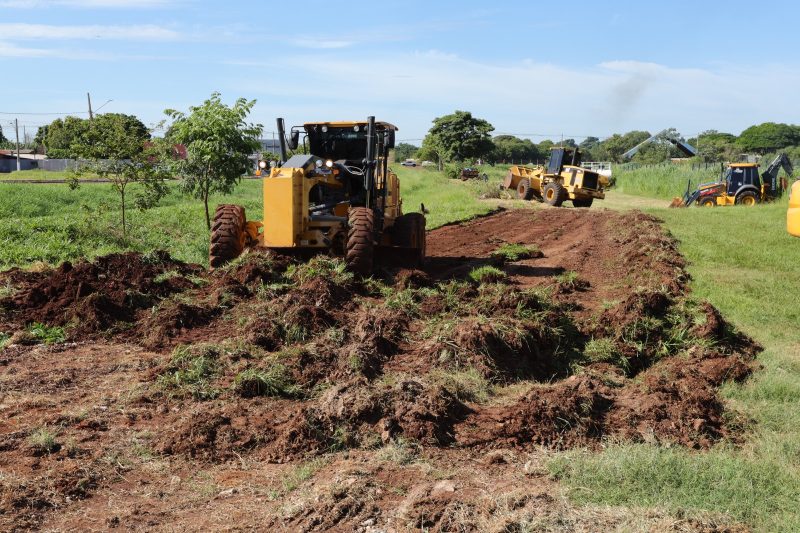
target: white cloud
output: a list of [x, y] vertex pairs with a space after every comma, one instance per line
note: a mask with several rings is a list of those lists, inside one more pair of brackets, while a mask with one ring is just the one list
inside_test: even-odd
[[14, 44], [0, 41], [0, 58], [53, 58], [79, 60], [108, 60], [113, 58], [107, 54], [83, 51], [66, 50], [62, 48], [56, 49], [21, 47]]
[[181, 36], [178, 32], [154, 25], [116, 26], [88, 25], [82, 26], [64, 26], [18, 23], [0, 23], [0, 34], [4, 39], [31, 40], [88, 40], [98, 39], [105, 40], [167, 41], [178, 40]]
[[290, 42], [296, 46], [304, 48], [317, 49], [338, 49], [350, 47], [357, 43], [353, 41], [347, 40], [330, 40], [306, 38], [300, 38], [298, 39], [294, 39]]
[[173, 0], [64, 0], [0, 0], [0, 7], [25, 9], [47, 7], [55, 7], [60, 6], [80, 8], [132, 8], [139, 9], [169, 6], [178, 3]]
[[590, 135], [601, 136], [632, 129], [656, 131], [673, 126], [687, 136], [711, 128], [737, 133], [747, 126], [764, 121], [800, 122], [800, 111], [795, 105], [794, 88], [800, 85], [800, 69], [784, 66], [750, 68], [722, 65], [712, 69], [678, 68], [637, 61], [612, 61], [587, 68], [569, 67], [530, 61], [509, 64], [476, 62], [435, 51], [386, 57], [342, 59], [304, 55], [276, 60], [275, 68], [306, 81], [303, 85], [284, 86], [254, 77], [251, 69], [246, 79], [228, 81], [234, 90], [259, 99], [259, 121], [285, 114], [294, 123], [317, 118], [342, 118], [372, 114], [399, 124], [405, 138], [421, 137], [430, 125], [431, 118], [462, 108], [492, 122], [498, 132], [577, 136]]

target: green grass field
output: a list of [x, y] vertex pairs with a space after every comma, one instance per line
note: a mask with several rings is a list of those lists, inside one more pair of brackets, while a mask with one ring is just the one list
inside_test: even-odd
[[[741, 444], [723, 443], [706, 452], [656, 446], [610, 443], [602, 452], [573, 451], [553, 454], [550, 467], [575, 502], [728, 514], [762, 531], [800, 531], [800, 370], [800, 310], [795, 299], [800, 289], [800, 241], [785, 234], [786, 201], [752, 208], [666, 209], [669, 198], [681, 194], [688, 177], [684, 167], [619, 172], [617, 189], [592, 208], [638, 208], [662, 218], [666, 227], [681, 243], [681, 252], [689, 259], [693, 293], [712, 302], [732, 322], [766, 348], [759, 359], [764, 368], [743, 385], [727, 385], [724, 392], [730, 407], [752, 421]], [[130, 236], [123, 238], [118, 226], [117, 199], [107, 184], [87, 184], [73, 192], [63, 185], [0, 184], [0, 269], [42, 261], [54, 264], [63, 260], [97, 256], [120, 250], [168, 249], [177, 259], [206, 263], [208, 237], [201, 203], [173, 191], [158, 208], [142, 213], [132, 210]], [[489, 212], [497, 202], [477, 199], [480, 194], [493, 190], [506, 169], [500, 166], [488, 169], [489, 183], [453, 181], [430, 169], [396, 168], [401, 180], [406, 211], [415, 211], [422, 201], [430, 212], [428, 228]], [[244, 181], [230, 197], [215, 197], [211, 202], [242, 203], [252, 218], [260, 217], [261, 202], [259, 181]], [[695, 173], [694, 182], [715, 178], [715, 173]]]
[[[651, 207], [647, 198], [610, 193], [615, 208], [630, 202], [663, 219], [667, 228], [681, 243], [680, 249], [690, 263], [693, 292], [718, 307], [724, 316], [766, 348], [758, 359], [764, 368], [743, 385], [728, 385], [724, 392], [729, 405], [752, 421], [742, 445], [722, 443], [707, 453], [645, 445], [612, 444], [600, 454], [579, 451], [560, 454], [552, 461], [551, 471], [566, 482], [575, 501], [619, 505], [704, 510], [729, 514], [763, 531], [800, 531], [800, 387], [800, 308], [795, 301], [800, 290], [800, 240], [789, 236], [785, 231], [786, 201], [751, 208], [679, 209]], [[640, 175], [620, 176], [620, 190], [629, 191], [650, 179], [666, 182], [648, 171]], [[667, 191], [650, 195], [660, 198], [670, 197]]]

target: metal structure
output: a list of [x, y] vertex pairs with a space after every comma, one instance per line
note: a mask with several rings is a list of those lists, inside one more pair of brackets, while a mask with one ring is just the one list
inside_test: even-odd
[[623, 154], [622, 157], [626, 159], [630, 159], [644, 146], [657, 140], [664, 140], [668, 141], [674, 145], [683, 153], [689, 157], [693, 157], [697, 155], [697, 149], [687, 143], [680, 138], [679, 135], [668, 129], [665, 129], [645, 140]]

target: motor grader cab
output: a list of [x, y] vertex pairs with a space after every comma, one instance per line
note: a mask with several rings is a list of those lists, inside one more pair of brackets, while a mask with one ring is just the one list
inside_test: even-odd
[[[423, 260], [425, 251], [425, 219], [422, 213], [403, 214], [399, 180], [388, 166], [388, 151], [394, 147], [396, 126], [370, 117], [365, 121], [337, 122], [313, 122], [293, 127], [287, 140], [283, 118], [278, 120], [282, 164], [273, 168], [262, 178], [263, 192], [263, 220], [247, 222], [243, 206], [219, 205], [216, 210], [211, 234], [210, 267], [216, 268], [237, 257], [248, 247], [263, 247], [289, 252], [325, 252], [345, 257], [348, 268], [365, 276], [372, 271], [375, 251], [379, 247], [394, 248], [395, 254], [416, 264]], [[287, 147], [296, 153], [288, 158]]]
[[565, 200], [570, 200], [575, 207], [590, 207], [595, 199], [604, 199], [603, 180], [598, 172], [581, 167], [580, 151], [576, 148], [557, 147], [552, 149], [550, 158], [546, 167], [540, 165], [535, 167], [519, 166], [511, 166], [503, 184], [506, 189], [516, 189], [519, 198], [526, 200], [536, 199], [553, 206], [561, 206]]
[[[687, 185], [687, 189], [682, 198], [675, 198], [669, 207], [687, 207], [693, 205], [708, 207], [736, 205], [754, 206], [759, 203], [780, 199], [787, 187], [788, 179], [793, 173], [793, 167], [786, 154], [780, 154], [772, 162], [764, 172], [759, 174], [759, 164], [751, 162], [728, 163], [719, 181], [700, 184], [695, 190], [690, 180]], [[787, 177], [779, 177], [779, 172], [782, 167], [786, 173]]]

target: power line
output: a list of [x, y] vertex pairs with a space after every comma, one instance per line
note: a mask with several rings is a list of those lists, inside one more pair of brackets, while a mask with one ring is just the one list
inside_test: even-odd
[[52, 115], [67, 115], [88, 114], [88, 111], [64, 112], [4, 112], [0, 111], [0, 115]]

